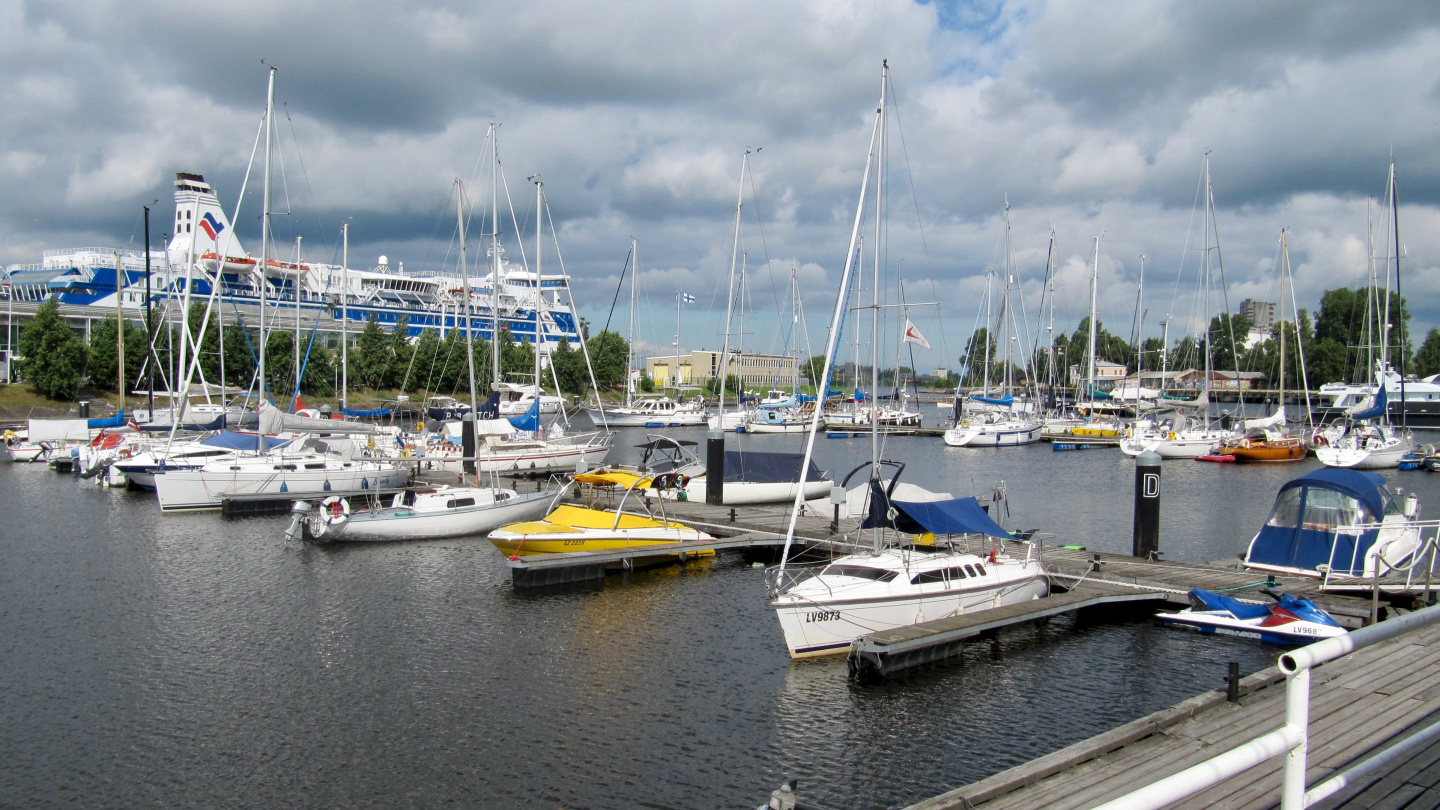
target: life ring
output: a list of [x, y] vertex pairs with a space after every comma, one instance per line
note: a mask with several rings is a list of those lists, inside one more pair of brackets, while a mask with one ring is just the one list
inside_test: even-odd
[[1328, 440], [1323, 433], [1317, 433], [1312, 438], [1312, 445], [1319, 447], [1323, 447], [1328, 446]]
[[335, 527], [342, 525], [347, 522], [350, 516], [350, 507], [347, 501], [338, 496], [330, 496], [320, 503], [320, 519], [326, 526]]
[[118, 458], [123, 459], [129, 459], [131, 456], [131, 452], [129, 448], [119, 450], [117, 454]]

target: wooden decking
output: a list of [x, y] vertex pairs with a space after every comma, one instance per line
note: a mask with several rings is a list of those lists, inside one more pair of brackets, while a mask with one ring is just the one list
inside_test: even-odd
[[[1244, 679], [1240, 703], [1227, 703], [1223, 691], [1208, 693], [975, 783], [915, 804], [908, 810], [946, 810], [979, 807], [989, 810], [1078, 809], [1092, 807], [1213, 757], [1284, 724], [1286, 687], [1283, 677], [1273, 667]], [[1440, 710], [1440, 683], [1431, 674], [1440, 662], [1440, 627], [1431, 627], [1370, 647], [1313, 670], [1307, 783], [1313, 785], [1386, 743], [1400, 731]], [[1282, 759], [1276, 758], [1173, 807], [1236, 810], [1274, 807], [1278, 802]], [[1406, 790], [1390, 791], [1406, 801], [1423, 793], [1418, 782]], [[1440, 780], [1440, 774], [1427, 772], [1420, 782]]]

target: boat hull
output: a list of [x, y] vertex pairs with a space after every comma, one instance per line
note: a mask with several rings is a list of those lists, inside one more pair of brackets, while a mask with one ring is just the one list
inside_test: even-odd
[[[492, 532], [489, 538], [496, 548], [508, 556], [527, 556], [582, 551], [602, 551], [641, 548], [653, 548], [659, 553], [664, 553], [664, 546], [684, 542], [714, 539], [702, 532], [687, 528], [649, 528], [633, 530], [591, 530], [571, 532], [564, 531], [518, 535], [505, 532]], [[715, 550], [706, 549], [689, 552], [699, 556], [712, 556]]]
[[856, 637], [933, 620], [1029, 601], [1048, 594], [1048, 587], [1037, 564], [1031, 575], [977, 588], [957, 588], [886, 598], [829, 601], [822, 603], [813, 601], [780, 599], [773, 602], [791, 658], [799, 659], [847, 653]]
[[[723, 506], [777, 503], [793, 501], [798, 487], [795, 482], [725, 482], [723, 486]], [[828, 480], [807, 481], [804, 487], [804, 498], [806, 501], [827, 497], [834, 483]], [[706, 495], [707, 479], [702, 476], [690, 480], [683, 490], [687, 500], [704, 502]], [[673, 491], [668, 491], [665, 496], [674, 498]]]
[[166, 470], [155, 475], [155, 487], [162, 512], [198, 511], [219, 509], [224, 498], [239, 495], [249, 496], [270, 495], [281, 497], [323, 496], [330, 491], [376, 490], [403, 486], [409, 479], [409, 471], [401, 468], [363, 467], [338, 470], [237, 471], [229, 472], [199, 470]]
[[1039, 442], [1041, 438], [1041, 426], [1037, 424], [1029, 427], [1012, 429], [989, 429], [973, 427], [969, 428], [953, 428], [945, 432], [944, 439], [946, 445], [960, 447], [993, 447], [1020, 446]]
[[1296, 621], [1274, 626], [1264, 626], [1259, 619], [1240, 619], [1225, 611], [1199, 611], [1187, 610], [1176, 613], [1158, 615], [1157, 619], [1166, 626], [1213, 634], [1261, 641], [1267, 643], [1292, 646], [1310, 644], [1322, 639], [1346, 634], [1344, 629], [1305, 621]]
[[637, 413], [626, 411], [603, 410], [591, 408], [585, 410], [596, 426], [606, 425], [610, 427], [669, 427], [706, 425], [707, 415], [702, 411], [690, 411]]
[[340, 527], [332, 526], [313, 539], [318, 542], [378, 542], [433, 539], [487, 534], [504, 525], [539, 518], [547, 512], [553, 499], [553, 493], [540, 492], [521, 495], [503, 501], [441, 512], [420, 513], [406, 507], [392, 507], [355, 512]]

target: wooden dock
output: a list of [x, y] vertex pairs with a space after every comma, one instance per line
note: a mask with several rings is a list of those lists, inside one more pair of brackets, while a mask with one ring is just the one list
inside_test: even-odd
[[[1093, 807], [1209, 759], [1284, 724], [1286, 691], [1283, 676], [1273, 667], [1242, 679], [1240, 701], [1229, 703], [1223, 690], [1204, 694], [998, 774], [912, 805], [908, 810], [952, 810], [981, 807], [991, 810], [1028, 810], [1035, 807], [1074, 810]], [[1440, 661], [1440, 627], [1432, 626], [1358, 651], [1312, 670], [1307, 784], [1314, 785], [1400, 737], [1407, 728], [1440, 711], [1440, 687], [1431, 674]], [[1258, 810], [1278, 805], [1283, 757], [1272, 759], [1172, 807]], [[1380, 788], [1404, 800], [1386, 806], [1402, 807], [1436, 781], [1436, 773], [1422, 778], [1407, 770]]]

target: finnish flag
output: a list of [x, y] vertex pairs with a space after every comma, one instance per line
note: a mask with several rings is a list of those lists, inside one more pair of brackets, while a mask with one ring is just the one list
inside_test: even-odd
[[690, 294], [681, 292], [681, 299], [683, 303], [696, 303], [696, 297]]

